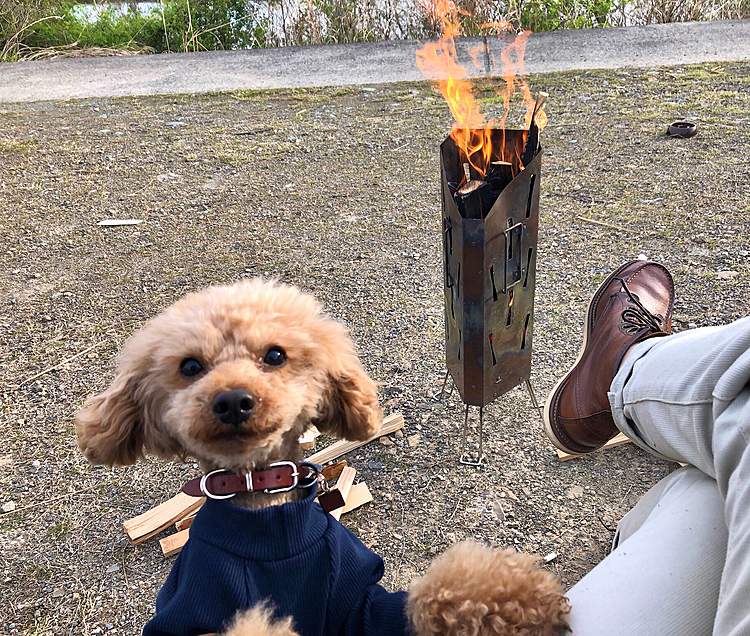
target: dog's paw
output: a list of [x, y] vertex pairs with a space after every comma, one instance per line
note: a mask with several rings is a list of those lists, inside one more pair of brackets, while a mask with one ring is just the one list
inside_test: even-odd
[[551, 636], [569, 628], [564, 616], [571, 610], [558, 578], [538, 566], [538, 558], [518, 553], [514, 549], [495, 550], [483, 545], [468, 541], [453, 546], [433, 562], [424, 576], [414, 580], [409, 591], [408, 614], [417, 636]]
[[292, 621], [291, 617], [275, 620], [271, 609], [265, 604], [261, 604], [237, 614], [231, 627], [227, 630], [222, 632], [220, 636], [299, 636], [292, 626]]

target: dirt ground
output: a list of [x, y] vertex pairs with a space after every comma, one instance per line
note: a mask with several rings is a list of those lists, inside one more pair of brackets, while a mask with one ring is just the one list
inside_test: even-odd
[[[369, 372], [382, 383], [383, 409], [405, 414], [404, 437], [391, 436], [392, 446], [373, 442], [346, 457], [374, 492], [374, 502], [343, 518], [343, 522], [386, 559], [386, 587], [400, 589], [451, 543], [468, 537], [539, 554], [557, 553], [548, 566], [572, 585], [606, 555], [617, 522], [649, 487], [675, 468], [629, 445], [560, 464], [524, 391], [517, 388], [487, 408], [487, 463], [479, 469], [457, 464], [463, 408], [455, 396], [444, 405], [429, 399], [444, 375], [438, 146], [451, 124], [447, 107], [427, 83], [359, 88], [85, 100], [0, 106], [0, 393], [0, 504], [12, 512], [0, 513], [0, 634], [137, 634], [153, 612], [155, 597], [174, 560], [164, 558], [155, 539], [133, 548], [126, 539], [121, 523], [173, 495], [197, 469], [158, 461], [112, 470], [88, 466], [76, 447], [72, 416], [87, 395], [103, 389], [112, 378], [114, 354], [140, 324], [189, 290], [250, 276], [276, 276], [310, 291], [351, 328]], [[586, 300], [609, 269], [642, 252], [670, 267], [677, 285], [676, 330], [720, 324], [750, 313], [750, 134], [750, 64], [715, 65], [618, 72], [580, 72], [531, 77], [532, 89], [550, 92], [544, 148], [532, 381], [540, 400], [576, 356]], [[668, 139], [665, 126], [681, 117], [699, 122], [700, 133], [691, 140]], [[491, 81], [477, 87], [489, 111], [498, 114], [502, 108]], [[141, 225], [101, 228], [96, 222], [112, 218], [141, 219]], [[627, 229], [594, 225], [588, 218]]]

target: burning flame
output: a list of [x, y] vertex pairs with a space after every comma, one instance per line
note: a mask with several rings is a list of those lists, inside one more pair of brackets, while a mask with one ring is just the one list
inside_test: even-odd
[[[442, 35], [437, 42], [427, 44], [417, 52], [417, 64], [425, 76], [431, 79], [439, 77], [438, 84], [455, 120], [451, 136], [471, 166], [481, 177], [485, 176], [491, 161], [500, 160], [512, 163], [516, 171], [522, 169], [520, 156], [505, 157], [505, 137], [503, 133], [501, 149], [493, 149], [490, 129], [497, 126], [504, 131], [512, 97], [519, 89], [527, 105], [526, 124], [530, 125], [534, 107], [534, 102], [527, 84], [519, 75], [526, 75], [523, 60], [527, 40], [531, 31], [521, 31], [512, 42], [501, 51], [502, 68], [501, 76], [505, 83], [505, 90], [499, 93], [503, 96], [504, 112], [499, 122], [482, 113], [474, 97], [472, 84], [466, 79], [467, 69], [459, 63], [454, 38], [462, 34], [457, 14], [466, 12], [459, 9], [452, 0], [423, 0], [431, 18], [442, 26]], [[513, 32], [512, 24], [505, 22], [482, 24], [481, 28], [495, 28], [502, 33]], [[480, 45], [469, 51], [476, 67], [483, 68], [478, 58], [484, 47]], [[536, 123], [541, 130], [546, 123], [546, 116], [540, 108], [536, 116]], [[496, 75], [496, 63], [492, 58], [492, 74]]]

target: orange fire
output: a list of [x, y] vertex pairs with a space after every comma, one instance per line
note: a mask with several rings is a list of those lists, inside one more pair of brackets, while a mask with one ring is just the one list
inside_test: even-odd
[[[505, 90], [497, 92], [503, 96], [504, 112], [499, 121], [489, 118], [482, 113], [474, 97], [472, 84], [467, 80], [467, 70], [459, 63], [454, 38], [462, 34], [457, 14], [463, 13], [452, 0], [423, 0], [431, 18], [442, 26], [442, 35], [437, 42], [425, 44], [417, 53], [417, 64], [424, 75], [430, 79], [438, 79], [438, 84], [455, 120], [451, 135], [471, 166], [482, 178], [485, 174], [492, 160], [510, 161], [517, 171], [523, 168], [519, 156], [506, 157], [504, 134], [501, 149], [492, 149], [491, 128], [498, 127], [504, 131], [513, 95], [520, 90], [527, 105], [526, 122], [530, 124], [534, 106], [528, 86], [519, 75], [526, 75], [523, 60], [526, 43], [531, 31], [522, 31], [501, 53], [502, 67], [501, 76], [505, 84]], [[502, 32], [513, 32], [509, 22], [483, 24], [481, 28], [495, 28]], [[477, 68], [482, 69], [478, 56], [484, 48], [480, 46], [469, 51]], [[536, 122], [540, 129], [547, 123], [545, 113], [540, 109], [536, 116]], [[492, 75], [496, 74], [496, 63], [492, 58]]]

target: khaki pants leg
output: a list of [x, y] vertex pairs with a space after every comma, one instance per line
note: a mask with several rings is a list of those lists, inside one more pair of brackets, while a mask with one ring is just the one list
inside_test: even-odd
[[714, 480], [692, 467], [686, 467], [673, 473], [655, 485], [619, 523], [613, 551], [567, 593], [572, 605], [570, 623], [575, 636], [710, 636], [714, 622], [726, 549], [727, 531], [723, 521], [724, 504]]
[[[693, 468], [675, 473], [646, 494], [644, 507], [627, 522], [624, 518], [621, 535], [629, 535], [613, 553], [571, 590], [573, 622], [581, 634], [710, 634], [705, 622], [712, 622], [714, 636], [750, 635], [750, 436], [750, 317], [726, 326], [693, 330], [665, 338], [649, 340], [635, 347], [613, 381], [609, 395], [617, 427], [635, 443], [658, 457], [690, 464]], [[589, 624], [586, 612], [594, 614], [593, 606], [611, 606], [610, 623]], [[639, 631], [618, 631], [626, 621], [638, 626]], [[676, 488], [685, 489], [682, 511]], [[719, 519], [724, 519], [726, 539], [722, 540]], [[624, 597], [620, 607], [609, 598]], [[608, 589], [608, 580], [623, 582]], [[726, 545], [726, 558], [721, 558], [721, 545]], [[649, 581], [659, 581], [659, 586], [649, 587]], [[716, 563], [724, 563], [717, 573]], [[606, 611], [599, 618], [607, 621]], [[667, 611], [676, 606], [679, 612]]]

